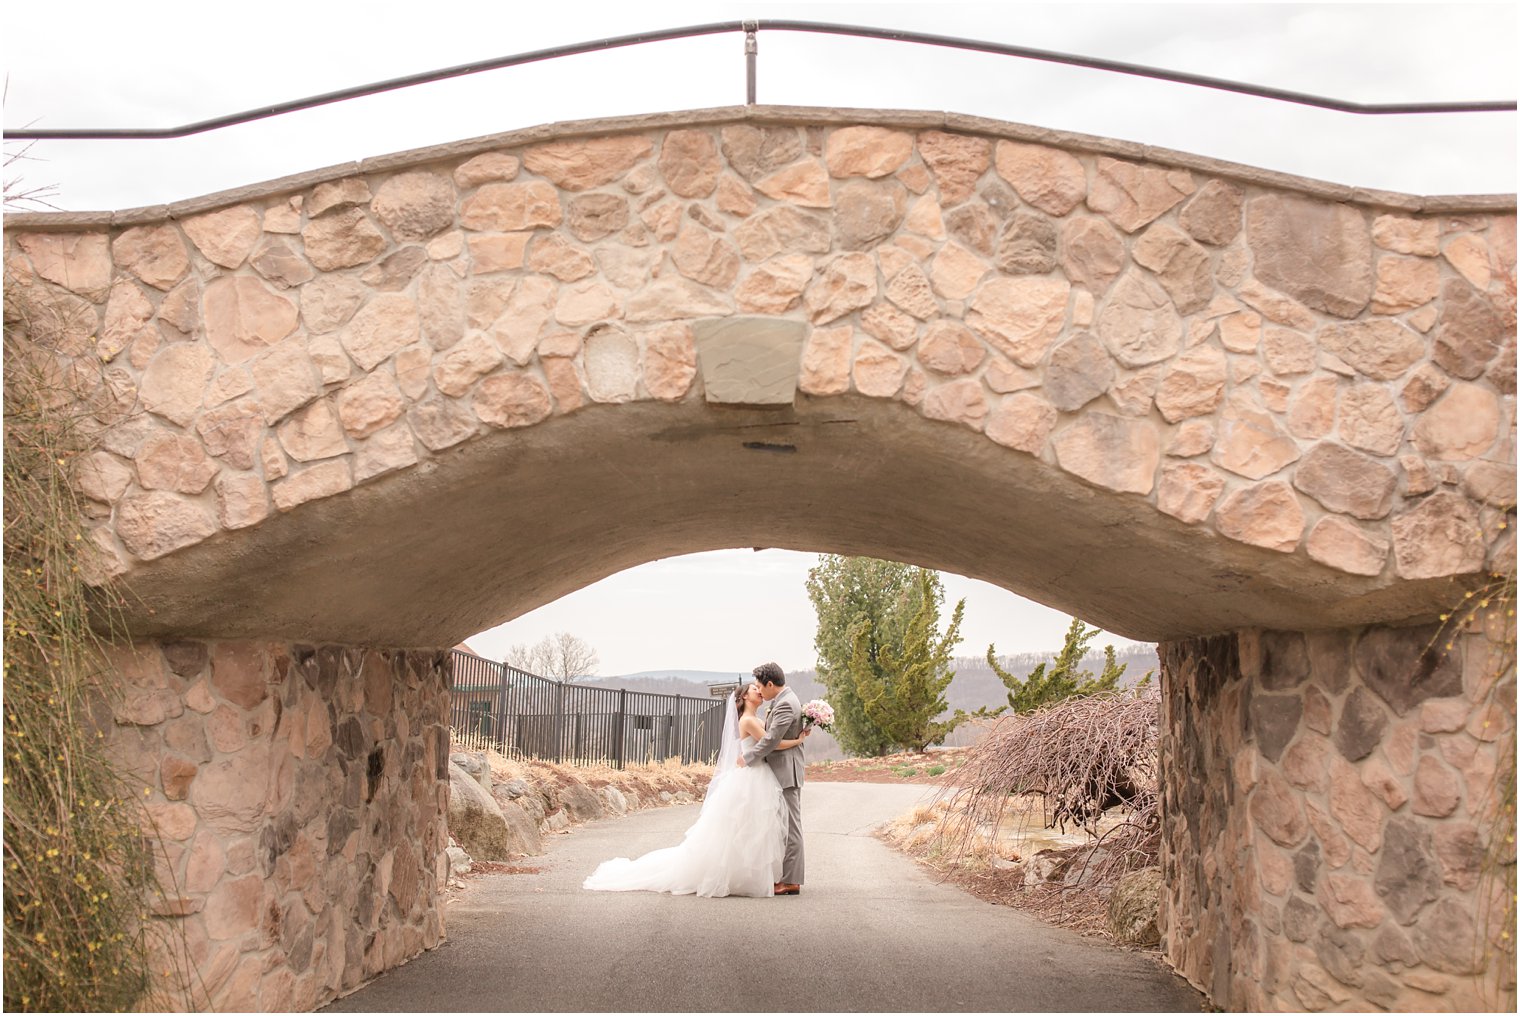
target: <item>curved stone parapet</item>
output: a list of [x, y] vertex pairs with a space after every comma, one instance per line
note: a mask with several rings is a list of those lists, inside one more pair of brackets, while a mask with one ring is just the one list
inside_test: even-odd
[[[463, 498], [480, 474], [449, 466], [467, 452], [500, 468], [592, 460], [627, 426], [645, 442], [618, 452], [648, 462], [653, 487], [683, 476], [686, 499], [744, 492], [746, 471], [718, 468], [733, 446], [709, 450], [710, 484], [666, 456], [665, 428], [720, 434], [741, 414], [787, 413], [824, 430], [831, 412], [902, 432], [915, 460], [896, 472], [869, 531], [887, 534], [935, 482], [936, 460], [954, 455], [974, 474], [984, 535], [1037, 510], [1005, 486], [1013, 476], [1069, 520], [1119, 519], [1159, 570], [1176, 561], [1203, 595], [1265, 575], [1282, 617], [1196, 611], [1178, 622], [1174, 604], [1114, 592], [1105, 568], [965, 550], [962, 570], [1088, 613], [1137, 638], [1204, 634], [1247, 623], [1310, 628], [1334, 602], [1333, 625], [1395, 620], [1436, 611], [1448, 581], [1490, 566], [1514, 499], [1514, 201], [1370, 194], [1133, 145], [945, 115], [779, 110], [760, 106], [554, 127], [400, 155], [162, 209], [103, 215], [12, 215], [6, 237], [7, 301], [90, 397], [104, 439], [77, 474], [91, 505], [100, 579], [122, 578], [157, 605], [141, 630], [277, 631], [194, 613], [207, 590], [259, 555], [327, 542], [351, 564], [366, 548], [345, 542], [343, 500], [447, 476]], [[569, 588], [659, 553], [746, 543], [914, 555], [913, 539], [851, 534], [834, 502], [768, 530], [759, 518], [661, 543], [621, 535], [603, 558], [561, 578]], [[581, 529], [552, 518], [499, 558], [550, 570], [543, 546], [629, 522], [618, 508], [586, 499]], [[399, 643], [374, 631], [354, 632], [322, 597], [286, 618], [289, 637]], [[788, 462], [795, 490], [830, 489], [841, 470], [869, 489], [871, 463], [802, 454]], [[432, 618], [460, 634], [552, 599], [548, 582], [501, 595], [491, 617]], [[410, 574], [382, 554], [356, 580]]]

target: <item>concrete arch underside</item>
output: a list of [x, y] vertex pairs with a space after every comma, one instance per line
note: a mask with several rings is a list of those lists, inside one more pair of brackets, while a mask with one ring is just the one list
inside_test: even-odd
[[199, 980], [185, 1004], [220, 1009], [308, 1009], [442, 941], [450, 670], [440, 647], [623, 568], [671, 554], [743, 545], [893, 557], [986, 579], [1131, 636], [1163, 642], [1163, 947], [1169, 961], [1224, 1009], [1487, 1009], [1513, 988], [1513, 853], [1495, 839], [1514, 731], [1513, 620], [1441, 634], [1433, 622], [1465, 590], [1514, 567], [1514, 197], [1427, 198], [1360, 191], [1128, 144], [946, 114], [760, 108], [711, 110], [541, 128], [369, 161], [156, 209], [6, 217], [7, 321], [95, 416], [101, 446], [80, 468], [96, 576], [134, 594], [112, 739], [141, 780], [179, 896], [159, 908], [182, 925]]

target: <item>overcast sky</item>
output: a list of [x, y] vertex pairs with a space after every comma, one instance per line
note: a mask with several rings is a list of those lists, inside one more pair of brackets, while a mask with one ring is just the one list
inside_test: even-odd
[[[512, 53], [671, 26], [756, 17], [842, 22], [978, 38], [1144, 64], [1366, 102], [1515, 99], [1517, 25], [1515, 4], [1013, 4], [553, 3], [273, 0], [250, 4], [142, 0], [134, 4], [56, 0], [8, 17], [3, 59], [7, 70], [6, 127], [169, 126], [359, 84]], [[1148, 143], [1337, 182], [1416, 193], [1513, 193], [1516, 185], [1516, 127], [1513, 113], [1428, 117], [1357, 117], [1125, 76], [883, 41], [765, 32], [760, 35], [759, 100], [767, 104], [947, 110]], [[594, 53], [376, 96], [178, 141], [40, 143], [5, 171], [31, 185], [56, 184], [55, 205], [70, 209], [116, 209], [172, 201], [356, 159], [560, 120], [730, 105], [744, 100], [742, 36], [735, 34]], [[471, 641], [489, 656], [557, 630], [572, 630], [597, 647], [604, 675], [667, 667], [741, 672], [771, 657], [790, 670], [812, 665], [813, 617], [802, 586], [812, 555], [743, 549], [657, 562], [605, 580]], [[948, 599], [968, 598], [963, 652], [1040, 650], [1058, 647], [1067, 618], [980, 582], [946, 576]]]

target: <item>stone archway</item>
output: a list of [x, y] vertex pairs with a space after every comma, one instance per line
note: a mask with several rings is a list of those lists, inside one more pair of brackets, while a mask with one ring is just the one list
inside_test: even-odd
[[[433, 655], [326, 647], [445, 645], [619, 569], [668, 554], [744, 544], [873, 554], [958, 570], [1070, 609], [1129, 636], [1167, 641], [1173, 779], [1227, 765], [1228, 777], [1172, 837], [1170, 956], [1224, 1006], [1292, 1007], [1318, 1001], [1459, 998], [1463, 982], [1408, 962], [1396, 943], [1476, 897], [1459, 871], [1411, 909], [1381, 903], [1382, 831], [1412, 813], [1416, 854], [1439, 868], [1434, 836], [1482, 819], [1469, 790], [1450, 809], [1403, 803], [1497, 748], [1448, 716], [1424, 729], [1427, 698], [1442, 716], [1479, 710], [1476, 678], [1428, 683], [1412, 698], [1379, 660], [1417, 661], [1424, 631], [1379, 627], [1434, 618], [1460, 586], [1514, 552], [1499, 526], [1513, 512], [1514, 338], [1502, 315], [1514, 264], [1514, 198], [1439, 199], [1369, 194], [1167, 152], [954, 116], [755, 109], [707, 111], [549, 128], [401, 155], [169, 207], [108, 216], [12, 216], [7, 236], [8, 296], [32, 305], [33, 333], [87, 381], [105, 434], [79, 480], [93, 504], [99, 573], [141, 598], [120, 668], [131, 693], [123, 716], [170, 837], [213, 1003], [305, 1006], [435, 943], [444, 668]], [[1281, 853], [1305, 845], [1356, 841], [1301, 884], [1281, 884]], [[1379, 978], [1348, 982], [1336, 957], [1371, 957], [1389, 939]], [[1287, 768], [1302, 756], [1335, 760], [1333, 785]], [[1228, 876], [1201, 891], [1180, 873], [1191, 865]], [[1438, 747], [1401, 756], [1412, 723]], [[328, 900], [307, 891], [323, 878], [348, 887]]]

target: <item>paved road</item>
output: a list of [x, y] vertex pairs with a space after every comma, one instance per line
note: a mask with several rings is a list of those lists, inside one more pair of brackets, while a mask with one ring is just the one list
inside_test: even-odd
[[646, 893], [590, 893], [578, 886], [600, 860], [674, 844], [697, 814], [697, 805], [655, 810], [589, 824], [553, 840], [550, 855], [527, 862], [544, 867], [541, 874], [474, 877], [445, 915], [449, 942], [330, 1005], [326, 1011], [1192, 1011], [1203, 1009], [1203, 997], [1149, 955], [1095, 945], [1007, 908], [987, 904], [933, 878], [871, 835], [871, 829], [935, 792], [923, 786], [811, 783], [803, 796], [809, 883], [800, 897], [706, 899]]

